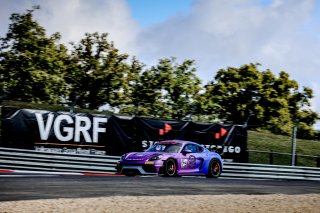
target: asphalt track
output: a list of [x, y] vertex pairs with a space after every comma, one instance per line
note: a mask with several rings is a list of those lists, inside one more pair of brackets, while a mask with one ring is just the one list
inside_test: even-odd
[[211, 179], [195, 177], [166, 178], [164, 177], [144, 177], [104, 176], [100, 177], [90, 176], [76, 176], [72, 175], [68, 176], [8, 176], [0, 175], [0, 201], [7, 201], [26, 200], [41, 199], [74, 198], [116, 196], [150, 196], [173, 195], [211, 195], [234, 194], [247, 194], [251, 195], [272, 194], [295, 194], [320, 193], [320, 181], [282, 181], [260, 180], [228, 179], [221, 178], [217, 179]]

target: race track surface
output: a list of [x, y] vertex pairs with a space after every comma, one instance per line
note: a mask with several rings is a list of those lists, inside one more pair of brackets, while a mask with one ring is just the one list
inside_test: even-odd
[[0, 201], [28, 200], [39, 199], [72, 198], [98, 197], [115, 196], [149, 196], [172, 195], [212, 195], [235, 194], [260, 195], [263, 194], [299, 194], [320, 193], [320, 182], [316, 181], [282, 181], [260, 180], [226, 179], [222, 178], [216, 179], [211, 179], [196, 177], [164, 178], [166, 177], [116, 177], [67, 176], [38, 176], [10, 177], [0, 176]]

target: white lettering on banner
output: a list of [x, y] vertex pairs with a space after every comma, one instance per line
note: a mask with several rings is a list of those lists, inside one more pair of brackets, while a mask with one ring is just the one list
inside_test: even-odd
[[236, 146], [235, 149], [235, 153], [240, 153], [241, 152], [241, 148], [238, 146]]
[[241, 152], [241, 147], [237, 146], [224, 146], [224, 147], [220, 145], [216, 146], [217, 145], [205, 145], [206, 148], [211, 149], [215, 148], [220, 149], [224, 148], [223, 149], [223, 152], [228, 153], [237, 153], [237, 154]]
[[68, 141], [72, 139], [73, 137], [73, 128], [71, 127], [63, 127], [63, 132], [65, 132], [68, 134], [65, 136], [64, 137], [60, 131], [60, 127], [61, 123], [62, 120], [66, 120], [68, 124], [70, 124], [74, 123], [72, 118], [70, 116], [66, 115], [60, 115], [55, 119], [54, 126], [54, 132], [58, 140], [63, 141]]
[[[54, 119], [54, 115], [50, 113], [47, 118], [46, 125], [44, 122], [43, 115], [40, 113], [36, 113], [36, 119], [38, 124], [40, 135], [41, 140], [48, 140], [50, 131], [53, 124], [54, 133], [58, 140], [63, 141], [70, 141], [73, 137], [75, 142], [80, 142], [80, 138], [81, 134], [84, 136], [85, 142], [92, 143], [98, 143], [98, 139], [99, 133], [103, 133], [106, 132], [106, 128], [99, 127], [101, 123], [107, 123], [107, 118], [95, 117], [93, 118], [92, 139], [89, 133], [92, 125], [91, 121], [88, 117], [80, 116], [75, 116], [75, 122], [71, 116], [67, 115], [59, 115]], [[63, 120], [69, 124], [73, 124], [75, 123], [75, 127], [63, 127], [62, 132], [60, 127]], [[61, 134], [65, 132], [67, 134]]]
[[147, 148], [151, 147], [155, 142], [156, 144], [156, 141], [149, 141], [146, 140], [142, 141], [142, 146], [143, 148]]
[[211, 150], [215, 148], [217, 149], [221, 149], [224, 147], [220, 145], [216, 146], [218, 145], [204, 145], [207, 149]]
[[54, 116], [53, 114], [48, 114], [47, 122], [45, 126], [43, 119], [42, 114], [38, 113], [36, 113], [36, 117], [39, 129], [40, 135], [41, 140], [47, 140], [49, 136], [50, 131], [52, 124]]
[[[90, 136], [88, 132], [88, 131], [91, 127], [91, 122], [89, 118], [87, 117], [80, 116], [76, 116], [75, 133], [75, 142], [80, 142], [80, 133], [81, 131], [83, 135], [86, 142], [91, 143], [92, 141]], [[81, 125], [84, 124], [83, 126]]]
[[93, 129], [96, 131], [93, 131], [93, 142], [96, 143], [98, 142], [98, 135], [99, 131], [100, 133], [104, 133], [106, 132], [106, 128], [103, 128], [99, 127], [99, 123], [107, 123], [107, 118], [102, 118], [94, 117], [93, 120]]
[[[227, 145], [224, 149], [225, 152], [233, 153], [234, 153], [234, 147], [232, 146], [228, 146], [227, 148]], [[226, 150], [227, 151], [225, 151], [225, 150]]]

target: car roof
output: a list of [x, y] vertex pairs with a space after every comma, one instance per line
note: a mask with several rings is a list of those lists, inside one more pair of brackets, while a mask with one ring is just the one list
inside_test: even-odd
[[161, 143], [166, 144], [187, 144], [191, 143], [196, 145], [200, 145], [196, 143], [191, 141], [178, 140], [174, 139], [175, 140], [171, 140], [159, 141], [158, 144], [160, 143], [161, 145]]

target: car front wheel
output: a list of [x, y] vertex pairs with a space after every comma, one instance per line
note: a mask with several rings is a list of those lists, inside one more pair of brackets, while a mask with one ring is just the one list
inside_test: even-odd
[[173, 159], [169, 159], [165, 162], [164, 171], [164, 176], [172, 177], [177, 175], [177, 165], [175, 160]]

